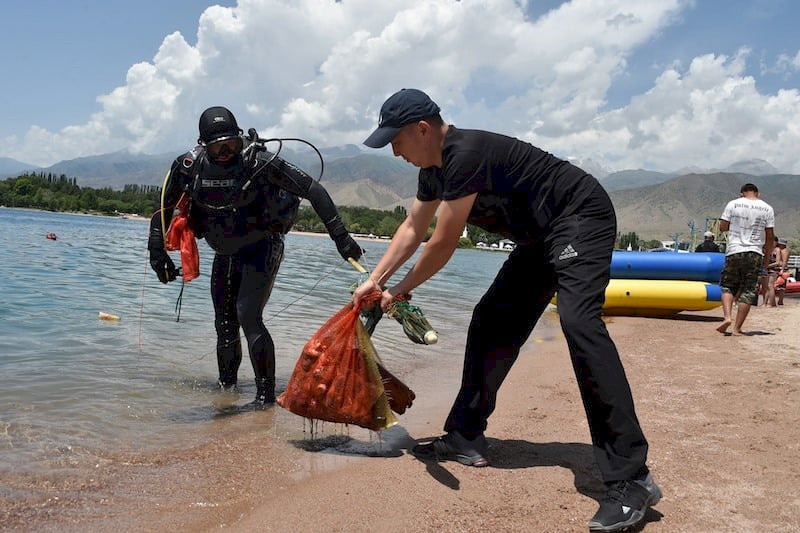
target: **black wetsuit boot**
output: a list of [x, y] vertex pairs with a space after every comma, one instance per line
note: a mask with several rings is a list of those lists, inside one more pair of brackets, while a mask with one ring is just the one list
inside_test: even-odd
[[237, 376], [239, 367], [242, 360], [242, 355], [241, 344], [238, 337], [238, 324], [234, 329], [225, 325], [218, 329], [221, 333], [218, 338], [217, 349], [217, 355], [219, 374], [218, 385], [222, 391], [231, 392], [238, 392], [237, 381]]
[[252, 404], [255, 409], [265, 409], [271, 407], [275, 402], [275, 382], [274, 378], [256, 378], [256, 386], [257, 388], [256, 397]]

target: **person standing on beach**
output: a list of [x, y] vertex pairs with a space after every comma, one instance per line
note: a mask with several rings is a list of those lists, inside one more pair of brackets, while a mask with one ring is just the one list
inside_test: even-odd
[[[775, 217], [773, 207], [760, 199], [757, 186], [751, 183], [745, 183], [740, 190], [740, 198], [728, 202], [721, 216], [720, 231], [729, 231], [728, 244], [720, 283], [722, 304], [724, 316], [723, 321], [716, 329], [725, 334], [733, 323], [732, 335], [742, 335], [742, 327], [751, 307], [758, 304], [758, 286], [762, 269], [766, 268], [774, 246], [774, 225]], [[739, 303], [734, 324], [732, 314], [735, 298]]]
[[[414, 447], [411, 452], [420, 459], [453, 460], [478, 468], [489, 464], [485, 433], [500, 387], [545, 308], [558, 289], [558, 309], [588, 420], [596, 457], [607, 491], [589, 525], [590, 531], [617, 531], [641, 522], [648, 507], [660, 501], [661, 493], [646, 465], [648, 445], [636, 415], [631, 391], [618, 353], [601, 317], [616, 232], [616, 216], [610, 199], [596, 179], [579, 168], [521, 140], [486, 131], [459, 129], [442, 121], [439, 107], [423, 91], [405, 88], [391, 96], [381, 107], [379, 126], [363, 143], [375, 149], [391, 143], [394, 154], [420, 168], [417, 195], [407, 216], [368, 279], [353, 292], [355, 303], [377, 287], [383, 291], [381, 305], [384, 311], [394, 299], [405, 296], [440, 270], [450, 259], [467, 222], [515, 241], [516, 246], [475, 308], [468, 331], [461, 387], [444, 426], [445, 435]], [[437, 228], [404, 278], [384, 290], [389, 278], [416, 252], [438, 210]]]
[[776, 298], [776, 281], [781, 270], [779, 254], [780, 251], [778, 245], [779, 239], [776, 235], [773, 240], [774, 246], [765, 267], [761, 272], [761, 292], [763, 295], [763, 301], [762, 306], [767, 307], [777, 307]]
[[178, 271], [165, 249], [165, 236], [173, 214], [172, 209], [183, 195], [189, 195], [188, 224], [198, 238], [203, 238], [215, 252], [211, 276], [211, 292], [215, 313], [215, 327], [217, 335], [218, 384], [221, 390], [237, 392], [238, 371], [242, 358], [240, 327], [244, 331], [255, 376], [256, 388], [255, 408], [264, 408], [275, 402], [275, 347], [271, 336], [263, 322], [262, 313], [271, 293], [284, 252], [284, 236], [295, 221], [300, 197], [308, 199], [324, 223], [342, 258], [360, 259], [362, 251], [346, 229], [327, 191], [305, 172], [267, 151], [253, 129], [245, 138], [233, 114], [225, 107], [210, 107], [199, 118], [199, 145], [175, 159], [163, 185], [161, 208], [151, 220], [148, 244], [151, 266], [163, 284], [176, 279]]
[[788, 242], [786, 238], [779, 238], [776, 243], [776, 247], [779, 251], [778, 254], [780, 260], [779, 267], [779, 271], [776, 277], [776, 282], [774, 286], [774, 289], [776, 297], [776, 305], [780, 306], [784, 305], [784, 298], [786, 290], [786, 282], [789, 275], [788, 264], [790, 255], [790, 251], [788, 247]]

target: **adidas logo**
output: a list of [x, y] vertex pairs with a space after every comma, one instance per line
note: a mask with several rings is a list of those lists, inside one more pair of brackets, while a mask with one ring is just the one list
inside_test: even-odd
[[578, 253], [574, 249], [571, 244], [568, 244], [561, 253], [558, 258], [560, 260], [564, 260], [578, 256]]

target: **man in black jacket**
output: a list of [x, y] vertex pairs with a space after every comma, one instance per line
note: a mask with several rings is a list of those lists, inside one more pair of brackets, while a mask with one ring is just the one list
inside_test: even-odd
[[696, 247], [695, 252], [715, 252], [719, 253], [721, 251], [719, 246], [715, 242], [715, 237], [713, 233], [707, 230], [704, 234], [704, 241]]

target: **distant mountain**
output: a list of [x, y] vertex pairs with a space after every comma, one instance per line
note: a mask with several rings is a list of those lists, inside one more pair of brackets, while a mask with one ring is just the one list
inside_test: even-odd
[[[340, 157], [333, 159], [326, 156], [324, 170], [321, 181], [337, 205], [360, 206], [390, 210], [399, 205], [409, 207], [416, 193], [418, 169], [401, 159], [390, 156], [363, 153], [359, 150], [357, 155]], [[289, 160], [296, 163], [302, 168], [306, 169], [312, 176], [317, 177], [319, 162], [311, 159], [303, 161], [303, 157], [287, 153], [281, 153]]]
[[741, 185], [747, 182], [755, 183], [759, 187], [760, 197], [776, 210], [776, 234], [794, 239], [800, 238], [800, 211], [796, 210], [800, 202], [800, 176], [783, 174], [758, 176], [736, 173], [714, 173], [710, 174], [690, 174], [679, 176], [659, 184], [610, 192], [617, 214], [619, 231], [624, 233], [635, 231], [640, 238], [666, 240], [677, 234], [681, 235], [680, 240], [688, 240], [691, 232], [689, 222], [694, 221], [696, 232], [702, 233], [705, 229], [706, 220], [719, 218], [727, 202], [739, 196]]
[[38, 170], [38, 166], [18, 161], [12, 158], [0, 157], [0, 179], [17, 176], [28, 171]]
[[735, 173], [746, 174], [754, 176], [763, 176], [776, 175], [781, 173], [778, 169], [768, 162], [762, 159], [754, 158], [755, 159], [741, 160], [725, 168], [704, 168], [695, 166], [685, 167], [674, 173], [675, 175], [698, 174], [727, 173]]
[[750, 159], [736, 162], [725, 169], [726, 172], [751, 174], [749, 175], [762, 176], [775, 175], [780, 173], [779, 170], [768, 162], [762, 159]]
[[579, 167], [585, 171], [591, 174], [598, 179], [601, 180], [609, 175], [609, 171], [592, 159], [582, 159], [571, 157], [565, 158], [571, 163]]
[[610, 173], [605, 177], [600, 180], [605, 189], [610, 192], [618, 190], [634, 188], [662, 183], [677, 176], [679, 174], [667, 173], [638, 169], [636, 170], [627, 170]]
[[320, 150], [324, 157], [331, 159], [337, 159], [343, 157], [353, 157], [362, 154], [363, 152], [358, 146], [351, 144], [341, 146], [339, 147], [328, 147]]
[[[619, 232], [635, 231], [643, 239], [669, 240], [678, 232], [683, 240], [689, 240], [688, 222], [693, 219], [697, 233], [705, 230], [706, 218], [718, 218], [727, 202], [739, 196], [740, 185], [749, 181], [759, 185], [762, 198], [776, 208], [776, 233], [794, 239], [800, 238], [800, 176], [776, 173], [761, 174], [773, 167], [767, 162], [755, 159], [736, 163], [726, 171], [699, 170], [694, 172], [670, 173], [655, 172], [640, 169], [615, 172], [601, 178], [601, 182], [609, 192], [617, 211]], [[325, 160], [322, 182], [337, 205], [361, 206], [379, 209], [392, 209], [399, 205], [409, 207], [416, 193], [418, 170], [400, 158], [363, 151], [355, 145], [321, 149]], [[125, 151], [61, 162], [48, 168], [35, 170], [76, 178], [79, 186], [122, 188], [125, 184], [144, 184], [161, 185], [165, 174], [180, 150], [158, 155], [133, 154]], [[320, 168], [317, 153], [297, 143], [286, 142], [281, 149], [281, 156], [297, 164], [315, 177], [319, 176]], [[0, 158], [0, 165], [9, 160]]]
[[[321, 181], [338, 205], [364, 206], [382, 209], [391, 209], [398, 205], [408, 206], [416, 193], [416, 183], [417, 169], [399, 158], [385, 155], [367, 154], [354, 145], [343, 147], [321, 149], [325, 164]], [[35, 171], [77, 178], [78, 186], [99, 188], [108, 187], [118, 190], [128, 184], [161, 185], [165, 175], [180, 151], [156, 155], [134, 154], [127, 151], [119, 152], [64, 161]], [[313, 150], [300, 148], [293, 150], [286, 142], [281, 149], [281, 156], [306, 170], [315, 178], [319, 176], [320, 166], [319, 157]]]
[[37, 172], [51, 173], [57, 176], [64, 175], [77, 178], [78, 185], [97, 188], [108, 187], [114, 189], [121, 189], [126, 184], [155, 185], [160, 185], [172, 162], [178, 154], [174, 152], [155, 155], [132, 153], [126, 150], [95, 156], [83, 157], [60, 162], [40, 170]]
[[412, 196], [416, 194], [418, 169], [412, 165], [399, 158], [383, 155], [364, 154], [353, 157], [342, 158], [332, 161], [326, 168], [326, 175], [325, 182], [349, 182], [359, 180], [370, 180], [381, 185], [388, 186], [403, 196]]
[[[705, 169], [697, 167], [686, 167], [678, 171], [664, 173], [640, 169], [619, 171], [607, 174], [605, 177], [599, 178], [605, 189], [610, 192], [620, 190], [659, 184], [679, 176], [693, 174], [706, 174], [725, 173], [755, 176], [767, 176], [781, 174], [778, 170], [767, 161], [760, 159], [752, 159], [737, 162], [724, 169]], [[598, 174], [593, 174], [598, 178]]]

